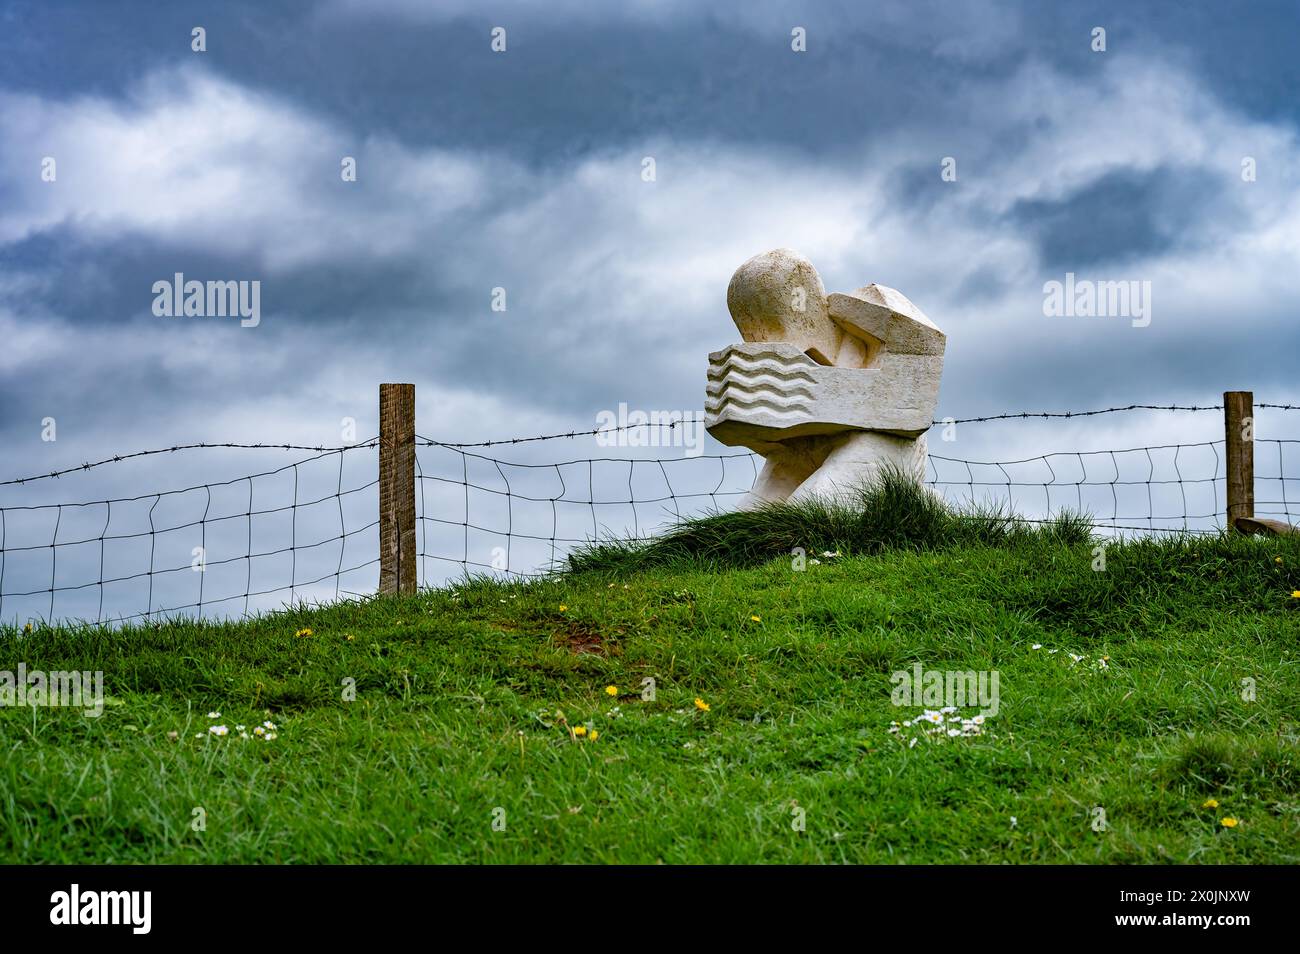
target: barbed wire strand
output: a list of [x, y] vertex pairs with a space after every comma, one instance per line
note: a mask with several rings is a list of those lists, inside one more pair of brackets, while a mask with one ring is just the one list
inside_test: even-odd
[[[122, 455], [34, 477], [0, 482], [0, 486], [14, 486], [156, 454], [214, 448], [303, 450], [315, 455], [251, 475], [129, 496], [0, 507], [0, 621], [6, 600], [45, 598], [45, 620], [56, 620], [59, 596], [97, 587], [95, 623], [147, 620], [186, 610], [204, 611], [242, 598], [246, 618], [253, 599], [285, 592], [292, 607], [304, 590], [332, 578], [337, 600], [345, 576], [379, 564], [378, 557], [345, 568], [349, 538], [374, 536], [377, 544], [378, 519], [350, 529], [344, 502], [356, 494], [368, 499], [378, 479], [346, 485], [345, 453], [379, 447], [377, 439], [336, 447], [278, 444], [201, 443]], [[417, 558], [421, 583], [429, 584], [429, 560], [513, 576], [544, 576], [562, 563], [570, 549], [609, 538], [643, 542], [690, 516], [719, 510], [720, 500], [746, 495], [758, 478], [758, 457], [748, 452], [672, 457], [592, 457], [546, 462], [505, 460], [475, 451], [493, 446], [609, 432], [609, 429], [458, 445], [417, 435], [417, 447], [453, 455], [456, 473], [426, 470], [416, 453], [420, 532]], [[1220, 440], [1087, 451], [1062, 451], [1014, 460], [992, 461], [928, 455], [927, 482], [941, 492], [963, 492], [967, 503], [978, 504], [977, 492], [995, 493], [1008, 521], [1045, 525], [1067, 504], [1067, 494], [1094, 530], [1166, 533], [1221, 533], [1224, 479]], [[1055, 417], [1084, 417], [1129, 410], [1193, 411], [1222, 410], [1221, 406], [1131, 405], [1081, 412], [1020, 412], [944, 423]], [[1265, 485], [1277, 483], [1279, 499], [1257, 500], [1259, 507], [1279, 507], [1289, 522], [1293, 497], [1288, 490], [1285, 447], [1300, 440], [1255, 438], [1258, 444], [1276, 444], [1277, 473], [1256, 476]], [[105, 616], [108, 588], [145, 580], [144, 611], [129, 615]], [[209, 560], [212, 533], [228, 521], [244, 520], [243, 552]], [[160, 537], [193, 532], [198, 539], [194, 562], [173, 565], [160, 561]], [[331, 503], [338, 515], [338, 533], [301, 543], [298, 526], [320, 527], [303, 512]], [[214, 596], [208, 589], [207, 570], [245, 563], [242, 592]], [[330, 493], [303, 495], [303, 472], [334, 455], [339, 458]], [[254, 561], [288, 555], [288, 583], [254, 589]], [[47, 543], [14, 540], [15, 518], [48, 514], [54, 524]], [[256, 487], [286, 473], [291, 477], [291, 501], [277, 506], [256, 507]], [[287, 545], [254, 548], [255, 525], [287, 513]], [[148, 569], [135, 572], [120, 569], [119, 542], [149, 539]], [[70, 530], [71, 539], [59, 539], [72, 512], [99, 507], [105, 510], [98, 532]], [[155, 589], [174, 574], [199, 569], [196, 601], [176, 603], [173, 584]], [[300, 581], [300, 557], [337, 544], [326, 573]], [[159, 514], [162, 504], [200, 492], [204, 495], [196, 520]], [[431, 510], [426, 488], [459, 489], [460, 515]], [[545, 569], [518, 569], [516, 542], [545, 545]], [[502, 559], [479, 560], [471, 547], [472, 533], [504, 543]], [[475, 495], [503, 504], [504, 524], [475, 516]], [[438, 551], [436, 526], [459, 530], [460, 557]], [[214, 499], [214, 492], [246, 484], [247, 502], [233, 510]], [[147, 529], [113, 532], [134, 506], [144, 506]], [[624, 477], [600, 480], [601, 488], [626, 487], [625, 492], [597, 494], [598, 469], [625, 468]], [[568, 531], [568, 508], [582, 508], [591, 533]], [[48, 550], [48, 585], [34, 585], [33, 568]], [[736, 480], [728, 465], [741, 457], [749, 461], [750, 479]], [[536, 531], [528, 525], [529, 507], [544, 506], [547, 517]], [[74, 556], [72, 548], [97, 546], [88, 568]], [[64, 581], [59, 578], [81, 567], [92, 570], [95, 579]], [[694, 485], [673, 476], [681, 465], [696, 469]], [[1037, 508], [1041, 493], [1041, 515], [1020, 516], [1018, 508]], [[564, 472], [585, 469], [586, 487]], [[614, 508], [622, 508], [627, 523], [620, 533]], [[1256, 404], [1257, 408], [1296, 410], [1296, 405]], [[655, 520], [644, 522], [648, 506], [658, 510]], [[555, 487], [532, 487], [544, 475]], [[445, 492], [432, 495], [436, 504], [450, 499]], [[612, 525], [597, 509], [611, 508]], [[477, 475], [482, 468], [496, 477], [486, 480]]]

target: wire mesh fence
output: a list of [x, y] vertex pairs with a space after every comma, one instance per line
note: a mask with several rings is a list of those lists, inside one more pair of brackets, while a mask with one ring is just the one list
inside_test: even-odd
[[[1206, 535], [1224, 531], [1226, 514], [1224, 440], [1081, 452], [1057, 452], [1014, 461], [974, 461], [929, 454], [927, 482], [941, 490], [948, 499], [960, 504], [994, 501], [1024, 520], [1033, 521], [1064, 510], [1087, 514], [1095, 531], [1181, 532]], [[1255, 438], [1256, 448], [1264, 448], [1264, 472], [1255, 471], [1256, 493], [1263, 484], [1264, 498], [1255, 498], [1255, 515], [1279, 518], [1293, 523], [1290, 508], [1300, 502], [1296, 495], [1298, 477], [1287, 477], [1287, 448], [1295, 456], [1297, 440]]]
[[[267, 449], [259, 445], [193, 445], [126, 455], [64, 471], [3, 482], [0, 491], [8, 491], [0, 511], [0, 622], [54, 618], [122, 622], [190, 612], [194, 615], [241, 615], [289, 602], [341, 597], [345, 592], [374, 590], [366, 571], [378, 566], [373, 440], [342, 448], [312, 448], [316, 453], [283, 465], [221, 481], [189, 484], [143, 494], [125, 494], [70, 501], [11, 504], [16, 488], [31, 494], [58, 477], [156, 454], [219, 449]], [[368, 456], [367, 478], [344, 466], [348, 456]], [[308, 449], [282, 444], [280, 451]]]
[[417, 459], [417, 493], [421, 578], [430, 579], [429, 563], [458, 565], [464, 569], [524, 576], [541, 575], [557, 565], [572, 547], [607, 538], [647, 540], [681, 519], [722, 509], [745, 495], [755, 481], [761, 460], [747, 452], [670, 457], [594, 457], [546, 463], [510, 461], [421, 437]]
[[[207, 617], [242, 616], [296, 602], [321, 602], [375, 591], [379, 570], [378, 438], [336, 448], [297, 445], [193, 444], [117, 456], [53, 472], [0, 482], [0, 623], [63, 619], [117, 623], [182, 614]], [[417, 436], [415, 487], [418, 579], [431, 586], [470, 572], [529, 578], [551, 572], [573, 548], [604, 538], [648, 540], [684, 518], [736, 507], [753, 485], [764, 461], [748, 451], [661, 450], [672, 441], [642, 441], [591, 456], [546, 452], [633, 428], [679, 428], [675, 421], [459, 445]], [[1159, 443], [1110, 449], [1056, 451], [995, 461], [955, 456], [946, 438], [953, 425], [1100, 416], [1129, 411], [1188, 412], [1218, 421], [1222, 405], [1134, 405], [1083, 412], [1029, 412], [937, 421], [931, 432], [925, 481], [956, 506], [996, 506], [1020, 520], [1038, 523], [1065, 509], [1087, 514], [1098, 534], [1219, 533], [1225, 528], [1226, 456], [1224, 439]], [[129, 464], [151, 464], [158, 455], [220, 452], [307, 453], [287, 463], [227, 479], [186, 482], [147, 493], [83, 493], [85, 499], [44, 501], [50, 491]], [[1256, 514], [1294, 522], [1293, 507], [1300, 507], [1297, 467], [1300, 440], [1254, 437]], [[1258, 404], [1257, 409], [1296, 410], [1292, 405]]]

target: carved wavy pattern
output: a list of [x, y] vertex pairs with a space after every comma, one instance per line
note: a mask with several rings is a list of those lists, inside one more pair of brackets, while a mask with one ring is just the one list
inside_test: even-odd
[[726, 349], [721, 360], [711, 362], [708, 372], [705, 409], [708, 414], [716, 418], [729, 409], [737, 412], [740, 418], [759, 416], [764, 422], [776, 424], [795, 424], [806, 421], [811, 408], [816, 380], [809, 368], [811, 360], [802, 355], [791, 355], [772, 350], [742, 350]]
[[780, 381], [775, 387], [749, 378], [733, 372], [721, 381], [710, 381], [705, 389], [705, 398], [715, 400], [733, 399], [767, 403], [776, 408], [796, 408], [807, 409], [807, 402], [813, 399], [813, 391], [801, 383], [791, 387]]
[[707, 399], [705, 407], [706, 413], [715, 417], [720, 416], [729, 408], [750, 412], [761, 412], [766, 418], [793, 423], [806, 422], [809, 409], [805, 406], [780, 406], [766, 399], [749, 400], [728, 395], [720, 399]]
[[705, 412], [718, 413], [725, 407], [743, 408], [752, 411], [770, 411], [779, 415], [786, 413], [793, 415], [810, 412], [811, 408], [800, 400], [788, 400], [772, 394], [751, 394], [728, 391], [724, 394], [712, 394], [705, 397]]
[[813, 400], [814, 396], [812, 389], [803, 383], [789, 384], [771, 376], [742, 377], [733, 374], [720, 380], [710, 380], [706, 386], [706, 395], [721, 396], [728, 392], [736, 392], [747, 395], [767, 395], [779, 401], [801, 399]]
[[811, 361], [801, 355], [797, 357], [783, 355], [771, 352], [760, 352], [756, 356], [731, 352], [721, 362], [711, 363], [709, 370], [709, 378], [719, 378], [730, 372], [741, 377], [748, 377], [758, 375], [766, 375], [785, 381], [801, 380], [813, 385], [817, 381], [807, 368]]

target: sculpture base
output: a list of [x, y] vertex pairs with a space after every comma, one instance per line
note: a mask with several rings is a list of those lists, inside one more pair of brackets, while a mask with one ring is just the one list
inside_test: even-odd
[[743, 499], [741, 507], [749, 509], [771, 502], [804, 500], [813, 497], [828, 499], [846, 499], [885, 468], [891, 468], [924, 482], [927, 448], [925, 436], [906, 438], [870, 431], [858, 431], [829, 436], [811, 437], [788, 441], [766, 454], [766, 463], [750, 493]]

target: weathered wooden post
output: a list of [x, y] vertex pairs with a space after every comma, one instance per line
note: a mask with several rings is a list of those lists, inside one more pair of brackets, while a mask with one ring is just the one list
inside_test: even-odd
[[413, 384], [380, 383], [379, 485], [380, 593], [415, 593], [417, 586], [416, 558], [415, 457], [415, 388]]
[[1230, 391], [1224, 393], [1226, 468], [1226, 518], [1228, 528], [1234, 528], [1238, 518], [1254, 519], [1253, 420], [1253, 391]]

